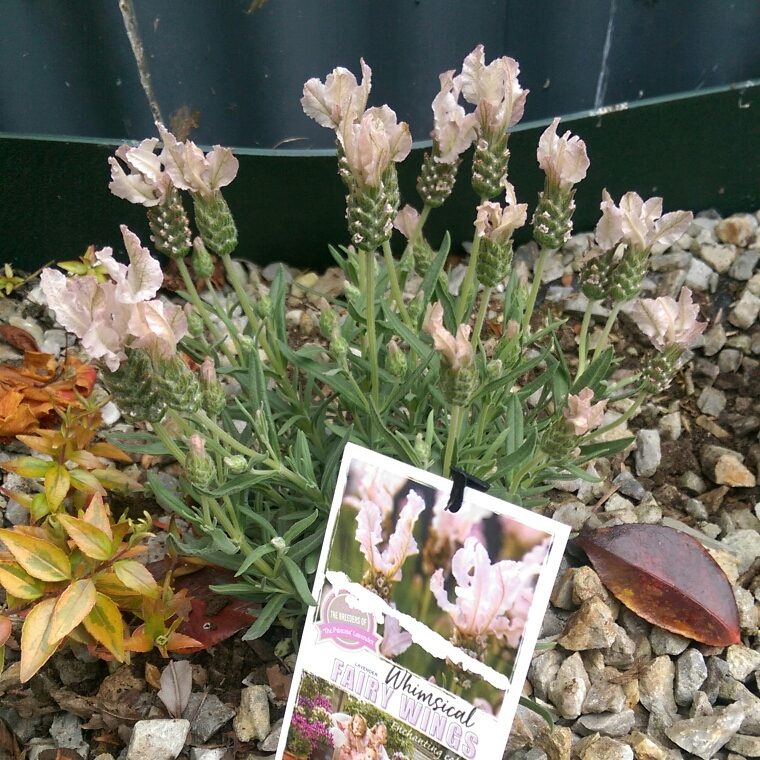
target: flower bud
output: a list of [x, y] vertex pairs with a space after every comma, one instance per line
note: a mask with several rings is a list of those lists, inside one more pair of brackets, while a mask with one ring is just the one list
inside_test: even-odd
[[512, 240], [508, 241], [504, 244], [495, 243], [485, 237], [481, 243], [480, 253], [476, 265], [476, 274], [479, 281], [486, 287], [494, 287], [507, 278], [511, 270], [513, 255]]
[[501, 138], [490, 140], [482, 138], [477, 142], [473, 158], [472, 171], [472, 187], [481, 198], [489, 199], [497, 196], [502, 192], [507, 171], [510, 152], [507, 147], [509, 133], [505, 133]]
[[210, 279], [214, 271], [214, 263], [211, 255], [208, 251], [203, 241], [200, 237], [196, 237], [193, 242], [193, 250], [191, 262], [196, 277], [207, 280]]
[[412, 248], [412, 254], [414, 258], [414, 267], [416, 271], [420, 276], [424, 277], [431, 265], [435, 257], [435, 253], [425, 238], [420, 236], [417, 240]]
[[247, 354], [254, 350], [256, 346], [255, 340], [252, 336], [245, 334], [241, 334], [238, 338], [238, 342], [242, 351]]
[[338, 327], [336, 325], [333, 329], [329, 347], [331, 352], [340, 360], [346, 357], [349, 350], [349, 346], [347, 341], [342, 335]]
[[189, 481], [193, 485], [203, 488], [207, 486], [211, 481], [216, 473], [216, 469], [212, 459], [205, 451], [205, 441], [199, 434], [192, 434], [188, 440], [188, 451], [185, 463], [185, 471]]
[[205, 198], [199, 193], [193, 193], [195, 220], [203, 241], [210, 250], [222, 256], [230, 254], [235, 250], [238, 240], [237, 230], [228, 205], [221, 192], [217, 188], [209, 198]]
[[573, 229], [572, 216], [576, 207], [573, 198], [576, 190], [562, 191], [557, 188], [552, 188], [547, 180], [544, 191], [539, 194], [539, 200], [533, 218], [533, 236], [536, 242], [542, 247], [554, 250], [560, 248], [570, 237]]
[[349, 301], [354, 302], [358, 300], [361, 296], [361, 291], [357, 286], [350, 282], [346, 281], [344, 290], [347, 297]]
[[445, 400], [452, 405], [463, 407], [468, 407], [480, 384], [480, 376], [476, 365], [472, 363], [457, 369], [452, 368], [446, 361], [442, 361], [440, 369], [440, 388]]
[[270, 544], [276, 549], [278, 553], [281, 553], [287, 549], [287, 543], [283, 538], [279, 536], [275, 536], [270, 540]]
[[502, 376], [503, 364], [501, 360], [497, 359], [488, 362], [486, 368], [486, 379], [489, 381], [497, 380]]
[[162, 359], [158, 361], [154, 377], [158, 390], [166, 405], [178, 412], [193, 413], [201, 407], [202, 395], [198, 379], [178, 353], [168, 359]]
[[407, 308], [408, 313], [412, 321], [415, 325], [419, 324], [419, 319], [424, 314], [426, 307], [424, 291], [419, 291], [408, 305]]
[[430, 461], [432, 454], [432, 448], [426, 441], [422, 433], [421, 432], [417, 434], [414, 445], [414, 449], [420, 461], [424, 464]]
[[642, 389], [653, 394], [660, 394], [668, 388], [679, 367], [681, 358], [685, 349], [679, 344], [669, 344], [662, 352], [656, 351], [650, 351], [643, 361], [641, 374], [642, 384]]
[[437, 163], [430, 154], [425, 153], [420, 175], [417, 185], [417, 192], [426, 205], [433, 208], [441, 206], [452, 192], [461, 160], [459, 159], [452, 163]]
[[188, 218], [182, 203], [181, 197], [176, 188], [170, 186], [161, 202], [147, 211], [149, 223], [152, 234], [151, 238], [158, 251], [174, 259], [181, 259], [189, 253], [191, 245], [191, 235]]
[[239, 454], [231, 456], [224, 457], [223, 461], [231, 474], [236, 475], [244, 473], [248, 470], [248, 461], [245, 456]]
[[150, 360], [143, 350], [128, 349], [126, 361], [115, 371], [103, 370], [102, 375], [103, 381], [125, 418], [131, 422], [144, 421], [155, 423], [160, 422], [166, 412], [166, 403], [159, 392]]
[[638, 249], [629, 247], [612, 273], [611, 280], [610, 295], [617, 304], [633, 299], [639, 294], [643, 281], [648, 269], [649, 252], [645, 249]]
[[614, 266], [613, 259], [615, 251], [613, 249], [601, 255], [586, 261], [578, 274], [580, 288], [583, 294], [590, 300], [603, 300], [609, 296], [613, 285], [613, 277]]
[[266, 319], [272, 315], [274, 310], [274, 306], [270, 296], [267, 294], [262, 294], [259, 298], [257, 304], [257, 310], [259, 315], [262, 319]]
[[204, 331], [204, 324], [203, 319], [199, 313], [189, 304], [186, 304], [184, 310], [188, 326], [188, 333], [193, 337], [197, 338], [202, 336]]
[[336, 315], [332, 308], [325, 299], [320, 299], [325, 302], [322, 306], [320, 316], [319, 325], [322, 336], [328, 339], [332, 336], [333, 330], [336, 324]]
[[203, 409], [209, 416], [214, 417], [221, 413], [226, 407], [227, 402], [224, 387], [218, 379], [216, 374], [214, 362], [208, 357], [201, 366], [200, 373], [200, 383], [202, 398], [201, 404]]
[[407, 370], [407, 359], [405, 354], [399, 347], [395, 340], [394, 338], [388, 342], [387, 346], [388, 352], [386, 357], [385, 366], [386, 370], [395, 378], [399, 379], [405, 377]]

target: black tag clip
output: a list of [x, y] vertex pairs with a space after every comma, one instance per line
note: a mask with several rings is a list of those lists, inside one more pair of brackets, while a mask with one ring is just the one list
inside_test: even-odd
[[490, 485], [486, 482], [456, 467], [451, 467], [451, 476], [453, 483], [452, 488], [446, 510], [455, 513], [461, 509], [464, 496], [464, 492], [465, 488], [472, 488], [480, 492], [485, 492], [489, 489]]

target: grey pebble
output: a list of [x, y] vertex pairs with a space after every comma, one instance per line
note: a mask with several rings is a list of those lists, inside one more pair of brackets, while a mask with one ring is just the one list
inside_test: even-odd
[[156, 720], [142, 720], [137, 722], [133, 729], [125, 760], [174, 760], [182, 750], [190, 730], [190, 722], [184, 719], [158, 719]]
[[651, 477], [656, 472], [661, 460], [660, 436], [658, 430], [639, 430], [636, 436], [636, 449], [635, 456], [636, 470], [638, 475], [644, 477]]
[[707, 677], [708, 672], [704, 657], [698, 649], [690, 648], [680, 655], [676, 661], [675, 690], [675, 700], [678, 705], [687, 706], [692, 703], [694, 694], [702, 685]]

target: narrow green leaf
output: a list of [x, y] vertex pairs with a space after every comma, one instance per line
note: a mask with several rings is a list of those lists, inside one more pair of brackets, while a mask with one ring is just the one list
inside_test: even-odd
[[255, 640], [265, 634], [277, 617], [288, 600], [287, 596], [283, 594], [271, 598], [264, 608], [259, 613], [256, 621], [241, 638], [244, 640]]
[[295, 524], [288, 529], [282, 537], [289, 548], [293, 541], [304, 532], [316, 521], [320, 514], [316, 508], [311, 514], [295, 523]]
[[568, 392], [572, 394], [577, 394], [584, 388], [589, 388], [596, 393], [601, 383], [607, 376], [614, 354], [614, 347], [608, 346], [586, 369], [582, 375], [573, 383]]
[[314, 598], [304, 575], [296, 563], [288, 556], [284, 554], [282, 554], [281, 559], [292, 582], [301, 600], [306, 604], [312, 606], [317, 605]]
[[275, 551], [274, 547], [270, 542], [259, 546], [249, 555], [245, 558], [240, 566], [235, 573], [235, 577], [239, 577], [248, 571], [258, 560]]

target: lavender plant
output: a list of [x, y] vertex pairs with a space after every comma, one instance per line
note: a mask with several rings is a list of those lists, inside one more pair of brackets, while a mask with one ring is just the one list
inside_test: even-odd
[[[581, 288], [589, 301], [581, 331], [577, 366], [563, 354], [555, 335], [560, 322], [533, 318], [545, 261], [571, 237], [575, 187], [590, 166], [584, 142], [568, 132], [559, 137], [555, 118], [538, 141], [537, 160], [547, 178], [533, 214], [533, 235], [540, 248], [530, 290], [521, 283], [512, 267], [512, 233], [527, 223], [528, 209], [508, 179], [509, 130], [521, 119], [528, 91], [520, 87], [518, 62], [506, 56], [486, 64], [482, 45], [464, 60], [461, 73], [445, 72], [433, 104], [432, 151], [424, 157], [417, 188], [422, 210], [401, 204], [395, 165], [407, 158], [413, 142], [408, 128], [387, 105], [367, 108], [372, 70], [362, 61], [362, 82], [344, 67], [306, 83], [302, 103], [305, 113], [336, 134], [338, 172], [346, 188], [346, 212], [351, 246], [332, 252], [346, 277], [346, 300], [322, 301], [320, 326], [326, 345], [289, 346], [285, 317], [287, 282], [280, 269], [267, 296], [252, 293], [232, 258], [237, 246], [237, 227], [221, 190], [233, 181], [239, 165], [230, 150], [216, 146], [206, 155], [190, 141], [180, 142], [159, 123], [159, 139], [119, 148], [110, 160], [113, 194], [146, 207], [155, 249], [175, 260], [185, 286], [183, 309], [156, 296], [161, 280], [159, 264], [131, 231], [121, 228], [130, 265], [117, 264], [108, 248], [92, 253], [98, 270], [68, 277], [52, 269], [43, 272], [42, 287], [61, 324], [80, 338], [86, 351], [102, 364], [103, 378], [125, 416], [146, 423], [146, 432], [118, 442], [136, 451], [172, 455], [185, 469], [181, 495], [168, 491], [152, 473], [147, 481], [161, 503], [189, 522], [195, 532], [175, 548], [235, 570], [237, 581], [216, 589], [263, 605], [246, 638], [261, 636], [274, 621], [293, 628], [312, 598], [308, 579], [315, 569], [342, 450], [348, 440], [447, 476], [453, 463], [490, 483], [492, 493], [529, 507], [539, 504], [550, 479], [588, 477], [583, 464], [626, 447], [630, 439], [603, 442], [601, 435], [633, 414], [649, 393], [658, 392], [672, 380], [685, 346], [701, 332], [687, 289], [677, 304], [643, 302], [633, 313], [661, 350], [624, 384], [610, 381], [617, 362], [606, 339], [622, 305], [638, 296], [652, 245], [677, 239], [692, 221], [687, 211], [662, 215], [662, 200], [627, 193], [617, 207], [605, 192], [594, 257], [581, 274]], [[444, 204], [454, 185], [463, 152], [475, 146], [471, 182], [480, 200], [474, 212], [473, 244], [466, 275], [457, 295], [451, 294], [445, 269], [449, 239], [436, 251], [423, 236], [429, 214]], [[383, 536], [383, 522], [366, 513], [362, 546], [369, 565], [367, 583], [395, 582], [398, 569], [392, 551], [401, 538]], [[503, 336], [492, 349], [481, 338], [493, 290], [504, 283]], [[188, 269], [188, 256], [198, 277], [210, 277], [214, 254], [221, 260], [232, 292], [198, 292]], [[612, 313], [591, 357], [588, 336], [594, 304], [611, 299]], [[635, 396], [635, 402], [617, 422], [601, 424], [606, 402]], [[431, 535], [424, 538], [423, 560], [455, 552]], [[404, 285], [413, 271], [422, 279], [413, 299], [404, 298]], [[404, 251], [392, 251], [391, 236], [394, 225], [407, 237]], [[192, 201], [198, 235], [194, 237], [185, 207], [186, 192]], [[459, 98], [476, 107], [468, 114]], [[203, 366], [198, 374], [186, 358]]]

